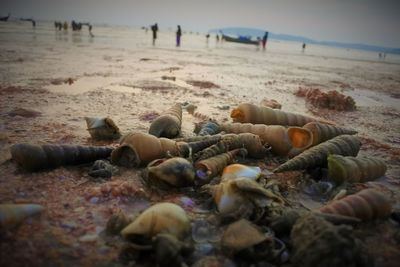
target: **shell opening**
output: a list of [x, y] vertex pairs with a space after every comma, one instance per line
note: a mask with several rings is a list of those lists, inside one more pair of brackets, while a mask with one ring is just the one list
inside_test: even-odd
[[288, 130], [288, 136], [290, 140], [293, 147], [298, 148], [304, 149], [309, 147], [312, 145], [313, 137], [311, 131], [308, 130], [303, 128], [297, 127], [290, 127]]
[[111, 156], [112, 162], [118, 165], [125, 167], [137, 167], [139, 166], [141, 162], [139, 157], [135, 150], [131, 148], [132, 147], [126, 145], [122, 145], [113, 151]]
[[240, 109], [236, 108], [237, 109], [233, 109], [230, 116], [231, 116], [231, 118], [235, 121], [239, 121], [243, 119], [244, 115], [242, 111]]

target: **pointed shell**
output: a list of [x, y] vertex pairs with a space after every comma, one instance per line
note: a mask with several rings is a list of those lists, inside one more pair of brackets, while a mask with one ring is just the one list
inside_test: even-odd
[[6, 229], [11, 228], [17, 225], [27, 218], [36, 214], [40, 213], [44, 210], [43, 206], [36, 204], [0, 204], [0, 229]]
[[117, 139], [121, 137], [121, 135], [119, 129], [112, 119], [108, 117], [104, 118], [95, 118], [85, 117], [85, 118], [87, 125], [88, 130], [92, 138], [98, 140], [104, 140]]
[[261, 170], [259, 167], [255, 166], [248, 166], [240, 164], [233, 164], [226, 166], [223, 171], [221, 177], [221, 181], [239, 178], [240, 177], [244, 177], [253, 180], [257, 180], [261, 174]]
[[307, 129], [312, 132], [313, 141], [312, 144], [314, 146], [318, 144], [326, 141], [335, 137], [339, 135], [347, 134], [349, 135], [353, 135], [357, 133], [357, 131], [350, 129], [343, 128], [331, 125], [319, 123], [317, 122], [310, 122], [303, 126], [304, 129]]
[[181, 130], [182, 116], [182, 108], [181, 104], [176, 104], [166, 111], [152, 122], [149, 129], [149, 134], [159, 137], [173, 138], [179, 135]]
[[130, 224], [121, 231], [121, 235], [126, 238], [133, 236], [142, 236], [147, 239], [150, 239], [160, 233], [167, 233], [181, 239], [190, 229], [190, 222], [185, 211], [179, 205], [164, 202], [156, 204], [147, 209], [142, 213]]
[[187, 160], [183, 158], [177, 157], [168, 159], [156, 160], [150, 163], [147, 168], [148, 172], [149, 179], [153, 179], [160, 180], [167, 183], [169, 185], [178, 187], [183, 186], [193, 185], [194, 181], [195, 173], [193, 165]]

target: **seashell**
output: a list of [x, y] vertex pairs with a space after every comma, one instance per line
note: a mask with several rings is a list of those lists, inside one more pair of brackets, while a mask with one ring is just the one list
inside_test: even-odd
[[108, 161], [104, 160], [96, 160], [93, 165], [91, 169], [88, 174], [89, 174], [89, 176], [96, 178], [100, 177], [101, 178], [109, 179], [111, 178], [113, 174], [115, 174], [119, 172], [119, 169], [116, 167], [110, 164]]
[[190, 151], [185, 142], [178, 142], [165, 138], [158, 138], [152, 135], [141, 133], [130, 133], [122, 138], [118, 147], [114, 149], [111, 155], [111, 161], [115, 164], [126, 167], [134, 167], [143, 166], [156, 159], [164, 158], [168, 155], [177, 156], [184, 156], [185, 151]]
[[214, 135], [220, 132], [220, 128], [218, 124], [212, 121], [208, 121], [201, 123], [200, 128], [198, 134], [198, 135], [202, 136], [209, 135]]
[[190, 150], [188, 151], [184, 151], [184, 154], [187, 155], [191, 155], [191, 153], [196, 153], [217, 143], [221, 139], [219, 138], [209, 138], [211, 139], [206, 139], [201, 141], [191, 142], [187, 144], [187, 146]]
[[230, 253], [235, 254], [246, 249], [253, 247], [263, 242], [269, 243], [268, 244], [271, 255], [274, 247], [273, 243], [274, 243], [273, 237], [269, 234], [262, 231], [259, 227], [244, 219], [241, 219], [229, 225], [224, 232], [222, 237], [221, 244], [222, 248]]
[[367, 220], [380, 218], [384, 218], [390, 215], [392, 208], [390, 201], [381, 193], [373, 189], [365, 189], [355, 194], [350, 195], [338, 200], [333, 201], [330, 203], [320, 208], [319, 211], [323, 213], [327, 213], [338, 214], [358, 218], [362, 220]]
[[189, 255], [195, 250], [191, 244], [187, 244], [178, 240], [175, 236], [168, 234], [158, 234], [153, 238], [152, 245], [155, 252], [155, 256], [156, 262], [158, 266], [183, 266], [181, 267], [187, 266], [184, 261], [184, 257]]
[[111, 216], [107, 223], [106, 227], [106, 231], [108, 234], [115, 235], [119, 234], [123, 228], [124, 229], [127, 225], [129, 225], [131, 221], [122, 210], [119, 210]]
[[243, 148], [235, 149], [210, 158], [198, 161], [194, 165], [196, 172], [196, 177], [200, 179], [197, 181], [201, 184], [204, 184], [210, 181], [214, 177], [220, 174], [225, 167], [233, 161], [235, 157], [239, 156], [243, 156], [243, 157], [247, 155], [247, 150]]
[[[246, 211], [251, 213], [255, 205], [258, 207], [267, 207], [270, 203], [274, 201], [279, 204], [283, 204], [286, 202], [271, 191], [264, 188], [256, 182], [245, 178], [241, 177], [234, 180], [226, 180], [216, 185], [210, 187], [210, 190], [218, 209], [221, 215], [225, 216], [236, 213], [238, 211]], [[246, 214], [240, 214], [243, 216]]]
[[293, 156], [300, 153], [307, 148], [311, 146], [312, 142], [312, 134], [309, 130], [301, 128], [296, 128], [296, 131], [290, 130], [294, 127], [288, 129], [282, 126], [278, 125], [250, 124], [251, 123], [229, 123], [225, 124], [221, 124], [221, 130], [230, 133], [251, 133], [259, 136], [262, 142], [268, 143], [271, 147], [273, 153], [283, 156], [289, 155]]
[[159, 137], [173, 138], [179, 135], [181, 130], [182, 116], [182, 109], [181, 104], [176, 104], [166, 111], [152, 122], [149, 129], [149, 134]]
[[208, 148], [201, 151], [194, 155], [194, 158], [198, 160], [203, 160], [234, 149], [241, 148], [245, 148], [247, 151], [249, 156], [255, 158], [263, 158], [266, 154], [268, 150], [268, 145], [262, 143], [258, 136], [250, 133], [242, 133], [240, 134], [231, 134], [223, 135], [221, 140], [217, 144], [213, 145]]
[[345, 157], [338, 155], [328, 155], [328, 173], [329, 177], [339, 184], [345, 181], [352, 182], [365, 182], [373, 180], [378, 178], [384, 175], [386, 171], [387, 167], [385, 163], [381, 160], [376, 158], [367, 158]]
[[45, 208], [41, 205], [35, 204], [0, 204], [0, 229], [3, 230], [12, 228], [16, 226], [22, 222], [27, 218], [42, 212]]
[[122, 236], [129, 239], [136, 238], [149, 240], [158, 234], [163, 233], [171, 234], [179, 239], [183, 238], [190, 230], [190, 222], [185, 211], [178, 205], [171, 203], [163, 202], [165, 203], [158, 203], [148, 208], [142, 213], [130, 224], [121, 231]]
[[88, 130], [92, 138], [96, 140], [111, 140], [120, 138], [121, 136], [119, 129], [112, 119], [108, 117], [104, 118], [97, 118], [85, 117], [85, 118], [87, 125]]
[[217, 143], [222, 137], [222, 135], [214, 135], [212, 136], [196, 136], [181, 138], [177, 138], [173, 139], [174, 141], [181, 142], [185, 142], [190, 143], [194, 142], [205, 141], [216, 140]]
[[221, 181], [232, 180], [242, 177], [250, 179], [255, 181], [256, 180], [260, 177], [261, 173], [261, 169], [259, 167], [242, 165], [243, 164], [233, 164], [226, 166], [223, 170], [221, 177]]
[[281, 165], [272, 172], [281, 172], [295, 170], [299, 170], [324, 165], [327, 163], [327, 158], [329, 154], [337, 154], [345, 156], [355, 156], [358, 154], [361, 144], [360, 140], [357, 137], [349, 135], [341, 135], [332, 139], [320, 144], [310, 148]]
[[195, 171], [193, 165], [187, 160], [183, 158], [177, 157], [167, 159], [161, 159], [153, 161], [147, 166], [148, 174], [149, 179], [153, 179], [164, 182], [171, 186], [180, 187], [189, 186], [194, 184]]
[[324, 142], [337, 136], [345, 134], [349, 135], [353, 135], [357, 133], [357, 131], [350, 129], [343, 128], [317, 122], [310, 122], [303, 126], [304, 129], [308, 129], [312, 134], [313, 141], [312, 142], [312, 146], [314, 146], [320, 143]]
[[291, 239], [294, 250], [293, 254], [291, 258], [291, 263], [295, 266], [305, 267], [312, 266], [322, 267], [325, 266], [339, 267], [344, 266], [371, 266], [373, 262], [367, 253], [361, 242], [354, 237], [353, 230], [350, 226], [344, 225], [335, 226], [319, 216], [312, 213], [308, 213], [297, 220], [291, 232]]
[[273, 109], [263, 106], [259, 106], [247, 103], [243, 103], [236, 108], [232, 110], [231, 115], [233, 122], [247, 123], [260, 124], [273, 125], [296, 126], [303, 126], [307, 123], [314, 121], [316, 121], [316, 119], [299, 114], [287, 112], [275, 109]]
[[85, 146], [63, 145], [35, 145], [27, 143], [21, 143], [12, 146], [10, 149], [13, 160], [15, 160], [18, 165], [29, 171], [34, 171], [66, 165], [73, 165], [92, 162], [98, 159], [103, 159], [109, 157], [112, 151], [112, 148], [99, 146]]

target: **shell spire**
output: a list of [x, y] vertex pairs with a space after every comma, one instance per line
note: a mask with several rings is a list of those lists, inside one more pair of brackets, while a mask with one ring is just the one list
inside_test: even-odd
[[362, 220], [367, 220], [379, 218], [384, 218], [390, 215], [392, 208], [390, 201], [386, 197], [385, 195], [379, 192], [374, 189], [365, 189], [355, 194], [350, 195], [338, 200], [336, 200], [320, 208], [319, 211], [323, 213], [329, 213], [336, 214], [358, 218]]
[[302, 126], [309, 122], [316, 121], [316, 119], [299, 114], [287, 112], [279, 110], [273, 109], [263, 106], [258, 106], [253, 104], [247, 103], [243, 103], [236, 108], [232, 110], [231, 115], [233, 122], [249, 123], [258, 124], [276, 125], [293, 126]]
[[121, 134], [119, 129], [112, 119], [108, 117], [104, 118], [97, 118], [85, 117], [86, 122], [88, 130], [92, 138], [96, 140], [110, 140], [117, 139], [121, 137]]
[[311, 148], [305, 151], [276, 168], [273, 172], [280, 172], [305, 169], [325, 165], [327, 162], [327, 158], [329, 154], [337, 154], [345, 156], [355, 156], [358, 154], [361, 144], [360, 140], [357, 137], [349, 135], [341, 135]]
[[345, 181], [352, 182], [365, 182], [373, 180], [378, 178], [384, 175], [387, 169], [386, 164], [382, 160], [375, 158], [367, 158], [345, 157], [338, 155], [328, 155], [328, 173], [329, 177], [336, 181], [337, 183], [341, 183]]
[[[269, 144], [273, 152], [278, 155], [283, 156], [289, 155], [290, 156], [294, 156], [300, 153], [304, 150], [311, 146], [312, 142], [312, 134], [309, 130], [297, 127], [292, 127], [288, 129], [280, 125], [250, 124], [252, 123], [228, 123], [221, 125], [221, 130], [230, 133], [251, 133], [259, 136], [262, 141]], [[294, 128], [296, 128], [295, 132], [290, 131]]]
[[308, 129], [312, 134], [313, 138], [313, 142], [312, 144], [313, 146], [326, 141], [337, 136], [346, 134], [348, 135], [352, 135], [357, 134], [357, 131], [350, 129], [339, 127], [334, 126], [332, 125], [324, 124], [317, 122], [310, 122], [303, 126], [303, 128]]
[[0, 204], [0, 229], [6, 229], [11, 228], [17, 225], [27, 218], [36, 214], [40, 213], [44, 210], [43, 206], [36, 204]]
[[66, 165], [73, 165], [92, 162], [99, 159], [103, 159], [109, 157], [112, 151], [112, 148], [99, 146], [85, 146], [63, 145], [35, 145], [27, 143], [21, 143], [12, 146], [10, 150], [13, 160], [15, 160], [18, 165], [29, 171], [34, 171]]
[[182, 108], [181, 104], [177, 103], [152, 122], [149, 129], [149, 134], [159, 137], [173, 138], [179, 135], [181, 130], [182, 118]]

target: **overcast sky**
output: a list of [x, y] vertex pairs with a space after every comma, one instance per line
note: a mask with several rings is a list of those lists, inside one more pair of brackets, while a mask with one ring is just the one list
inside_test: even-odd
[[32, 17], [36, 19], [88, 21], [94, 23], [104, 23], [121, 25], [146, 26], [157, 21], [161, 29], [169, 27], [175, 28], [178, 23], [185, 30], [205, 32], [209, 29], [234, 26], [258, 28], [276, 33], [299, 35], [317, 40], [359, 43], [392, 47], [400, 47], [400, 0], [241, 0], [107, 0], [0, 0], [0, 16], [6, 15], [9, 11], [13, 17]]

